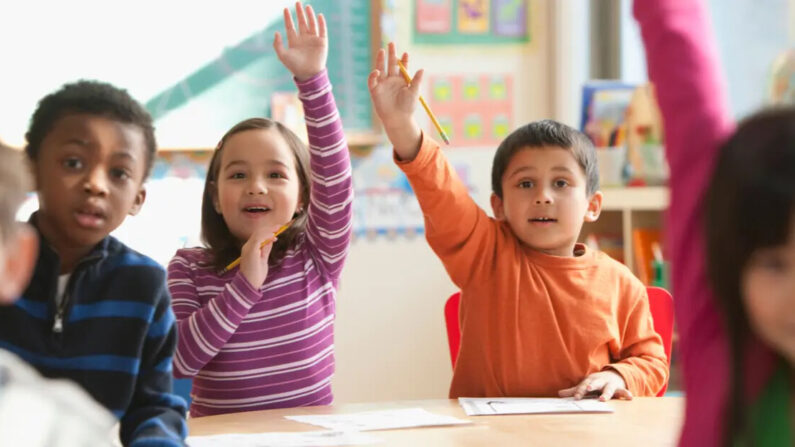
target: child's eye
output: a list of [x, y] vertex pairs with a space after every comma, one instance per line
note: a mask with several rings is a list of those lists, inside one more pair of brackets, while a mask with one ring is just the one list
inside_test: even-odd
[[757, 267], [768, 271], [772, 273], [783, 273], [787, 271], [789, 267], [785, 256], [779, 253], [774, 252], [770, 253], [764, 253], [757, 256], [754, 263]]
[[233, 173], [227, 178], [232, 179], [243, 179], [246, 177], [244, 173], [240, 172], [237, 172]]
[[131, 178], [131, 176], [129, 172], [125, 169], [119, 168], [115, 168], [110, 171], [112, 177], [121, 180], [126, 180], [130, 178]]
[[62, 161], [62, 165], [66, 168], [72, 170], [78, 170], [83, 168], [83, 162], [80, 158], [76, 157], [68, 157]]
[[558, 188], [563, 188], [569, 185], [568, 181], [563, 179], [559, 179], [554, 182], [554, 186]]
[[531, 181], [526, 181], [523, 181], [518, 184], [518, 187], [521, 188], [525, 189], [526, 188], [532, 188], [533, 186], [533, 182]]
[[273, 172], [269, 174], [269, 178], [275, 179], [284, 178], [286, 177], [280, 173], [276, 172]]

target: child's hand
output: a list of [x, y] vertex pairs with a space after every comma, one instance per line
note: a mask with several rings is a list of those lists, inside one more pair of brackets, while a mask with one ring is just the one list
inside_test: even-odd
[[[402, 76], [398, 67], [395, 46], [393, 42], [388, 44], [389, 53], [386, 67], [384, 67], [385, 52], [382, 48], [377, 52], [375, 68], [368, 77], [368, 85], [375, 110], [383, 125], [389, 139], [393, 145], [398, 156], [402, 160], [412, 160], [418, 152], [421, 141], [421, 130], [412, 116], [418, 105], [419, 89], [422, 80], [423, 70], [419, 70], [415, 75], [410, 86]], [[408, 64], [408, 54], [404, 53], [401, 60], [405, 68]]]
[[626, 389], [626, 385], [624, 380], [617, 372], [610, 370], [606, 370], [600, 372], [594, 373], [585, 378], [581, 383], [576, 386], [558, 391], [560, 397], [573, 397], [576, 399], [580, 399], [590, 393], [601, 392], [599, 399], [601, 401], [607, 401], [614, 397], [631, 400], [633, 397], [630, 391]]
[[[274, 235], [278, 227], [265, 226], [256, 230], [242, 247], [240, 270], [253, 288], [258, 289], [262, 286], [267, 276], [268, 270], [268, 259], [275, 240]], [[260, 248], [262, 242], [267, 241], [273, 239], [271, 242]]]
[[296, 32], [289, 9], [284, 8], [284, 19], [288, 48], [284, 48], [281, 35], [278, 31], [275, 33], [273, 45], [279, 59], [298, 81], [304, 81], [319, 73], [325, 68], [328, 50], [325, 20], [323, 14], [318, 14], [317, 19], [311, 6], [306, 6], [305, 11], [300, 2], [296, 2], [296, 11], [298, 31]]

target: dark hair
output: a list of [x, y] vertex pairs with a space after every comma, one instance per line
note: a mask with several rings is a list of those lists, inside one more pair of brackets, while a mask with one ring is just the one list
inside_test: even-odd
[[744, 353], [751, 333], [748, 317], [741, 296], [741, 280], [752, 256], [758, 250], [783, 244], [787, 241], [795, 208], [795, 108], [764, 110], [746, 119], [723, 146], [705, 197], [705, 222], [708, 273], [719, 307], [723, 311], [727, 327], [731, 358], [730, 400], [726, 415], [726, 445], [735, 445], [736, 441], [749, 441], [749, 430], [745, 404], [745, 387]]
[[[228, 139], [235, 134], [251, 130], [259, 130], [276, 129], [293, 151], [301, 190], [300, 194], [305, 207], [309, 205], [311, 186], [309, 180], [310, 169], [309, 150], [299, 137], [279, 122], [264, 118], [250, 118], [236, 124], [224, 135], [214, 151], [207, 173], [202, 201], [201, 237], [212, 254], [212, 264], [216, 269], [221, 270], [240, 255], [240, 243], [231, 233], [222, 215], [216, 211], [213, 200], [214, 195], [217, 191], [217, 182], [224, 146]], [[281, 260], [289, 249], [294, 246], [300, 235], [304, 232], [307, 220], [307, 213], [303, 212], [294, 216], [294, 221], [290, 228], [279, 236], [270, 254], [269, 261], [275, 263]]]
[[519, 151], [525, 149], [536, 149], [554, 146], [569, 150], [585, 173], [586, 179], [586, 194], [589, 196], [599, 189], [599, 177], [595, 150], [591, 142], [584, 134], [569, 126], [553, 120], [544, 120], [529, 123], [515, 130], [502, 141], [495, 154], [492, 169], [492, 190], [498, 197], [503, 198], [502, 178], [513, 156]]
[[127, 124], [132, 124], [139, 127], [143, 133], [147, 147], [145, 163], [144, 180], [149, 176], [155, 158], [156, 146], [153, 123], [151, 116], [142, 105], [130, 96], [127, 91], [106, 83], [95, 81], [81, 80], [63, 86], [57, 91], [46, 96], [39, 101], [38, 106], [31, 118], [26, 136], [27, 142], [26, 152], [31, 160], [36, 161], [43, 140], [58, 120], [66, 115], [84, 113], [106, 117]]
[[0, 143], [0, 242], [6, 242], [14, 233], [14, 227], [18, 210], [31, 186], [29, 175], [22, 152], [11, 148]]

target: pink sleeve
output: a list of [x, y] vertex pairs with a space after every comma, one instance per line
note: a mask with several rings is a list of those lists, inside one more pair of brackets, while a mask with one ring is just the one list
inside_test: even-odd
[[649, 77], [655, 86], [664, 122], [666, 151], [671, 170], [671, 205], [666, 218], [666, 241], [672, 267], [672, 279], [678, 331], [680, 335], [679, 351], [682, 361], [686, 396], [686, 418], [680, 445], [717, 446], [721, 441], [723, 410], [728, 380], [728, 348], [720, 315], [715, 306], [706, 273], [702, 201], [721, 143], [732, 132], [733, 124], [727, 112], [723, 79], [719, 71], [717, 53], [704, 3], [696, 0], [635, 0], [634, 13], [640, 25], [647, 56]]

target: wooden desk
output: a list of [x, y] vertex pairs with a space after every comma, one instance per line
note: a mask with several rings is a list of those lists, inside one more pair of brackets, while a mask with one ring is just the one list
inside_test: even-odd
[[370, 432], [384, 442], [376, 445], [421, 447], [426, 446], [578, 446], [638, 446], [647, 447], [676, 445], [683, 415], [683, 399], [677, 397], [649, 398], [636, 398], [632, 401], [611, 401], [615, 412], [611, 414], [545, 415], [519, 415], [467, 417], [456, 400], [437, 400], [386, 402], [362, 404], [346, 404], [321, 407], [309, 407], [240, 413], [188, 419], [189, 435], [195, 436], [225, 433], [252, 433], [272, 431], [303, 431], [322, 430], [322, 428], [283, 419], [287, 415], [346, 413], [400, 408], [419, 407], [438, 414], [445, 414], [473, 421], [472, 425], [455, 427], [419, 428]]

